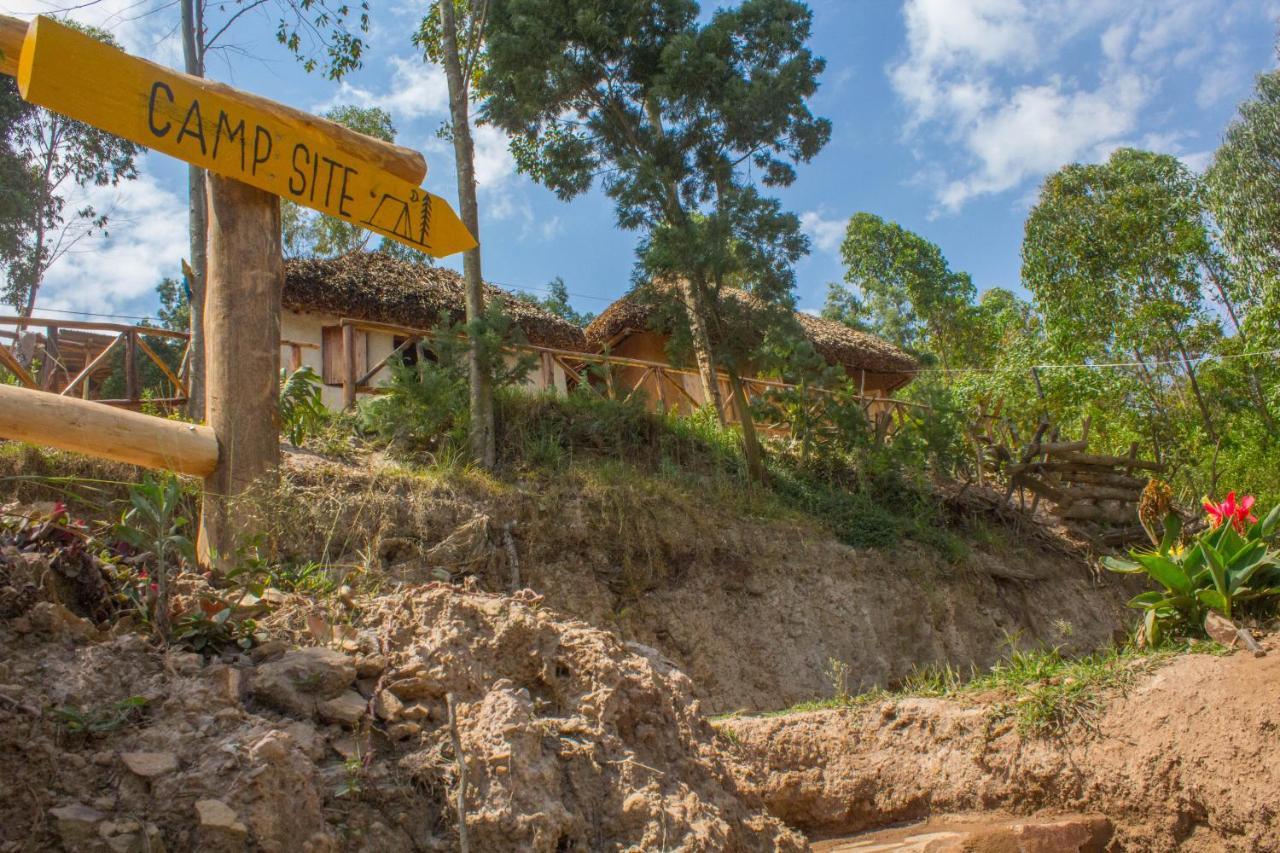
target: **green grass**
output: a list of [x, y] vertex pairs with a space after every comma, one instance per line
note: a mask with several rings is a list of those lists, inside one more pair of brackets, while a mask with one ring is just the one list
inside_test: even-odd
[[995, 719], [1013, 718], [1020, 734], [1031, 736], [1051, 735], [1077, 723], [1089, 726], [1109, 695], [1129, 688], [1138, 678], [1155, 670], [1177, 656], [1188, 653], [1222, 655], [1231, 650], [1216, 643], [1200, 642], [1141, 649], [1132, 646], [1116, 647], [1079, 658], [1065, 658], [1056, 650], [1016, 651], [984, 673], [966, 673], [948, 666], [931, 666], [914, 669], [895, 690], [877, 688], [854, 696], [808, 701], [764, 716], [780, 716], [811, 711], [860, 709], [875, 703], [910, 698], [940, 698], [964, 700], [984, 696]]

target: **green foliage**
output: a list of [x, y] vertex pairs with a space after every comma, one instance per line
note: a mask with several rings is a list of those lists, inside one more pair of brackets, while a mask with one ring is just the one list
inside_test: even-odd
[[[731, 369], [741, 369], [754, 353], [741, 351], [735, 322], [721, 311], [733, 302], [718, 298], [722, 288], [739, 287], [773, 305], [790, 308], [794, 277], [792, 266], [809, 248], [797, 219], [761, 189], [791, 185], [797, 164], [811, 160], [830, 138], [830, 123], [813, 115], [808, 106], [825, 63], [807, 48], [813, 13], [797, 0], [750, 0], [703, 15], [696, 1], [680, 0], [655, 4], [633, 0], [601, 7], [550, 0], [513, 0], [491, 6], [481, 117], [510, 134], [518, 168], [567, 200], [584, 194], [598, 178], [606, 195], [614, 201], [620, 227], [641, 231], [636, 278], [641, 281], [688, 280], [688, 317], [678, 310], [675, 315], [707, 329], [693, 340], [695, 348]], [[671, 303], [685, 302], [678, 288], [666, 288], [654, 295]]]
[[537, 306], [560, 318], [580, 327], [586, 327], [596, 316], [592, 313], [581, 313], [575, 310], [570, 303], [566, 284], [561, 276], [556, 276], [547, 286], [548, 295], [541, 297], [529, 292], [517, 291], [513, 294], [516, 298]]
[[391, 376], [383, 394], [360, 404], [359, 421], [361, 429], [406, 452], [428, 452], [438, 457], [466, 447], [469, 420], [468, 355], [470, 340], [478, 343], [481, 370], [489, 376], [495, 391], [523, 382], [535, 365], [530, 355], [512, 355], [507, 345], [523, 342], [523, 334], [507, 312], [501, 299], [486, 302], [484, 314], [469, 323], [442, 324], [434, 330], [429, 350], [419, 343], [419, 356], [415, 365], [393, 359], [389, 364]]
[[79, 736], [96, 736], [108, 734], [139, 722], [149, 701], [144, 696], [131, 696], [107, 706], [93, 706], [87, 707], [71, 704], [54, 709], [54, 720], [68, 735]]
[[998, 719], [1012, 717], [1023, 736], [1048, 736], [1060, 733], [1076, 721], [1088, 724], [1101, 709], [1109, 693], [1122, 691], [1178, 654], [1191, 652], [1215, 654], [1223, 650], [1215, 644], [1200, 643], [1195, 646], [1116, 647], [1078, 658], [1065, 658], [1059, 649], [1015, 650], [985, 673], [965, 672], [946, 665], [915, 667], [893, 691], [878, 688], [858, 695], [841, 697], [838, 690], [833, 698], [804, 703], [776, 713], [784, 714], [833, 708], [860, 708], [875, 703], [910, 697], [951, 698], [995, 694], [999, 697], [988, 706], [991, 717]]
[[912, 352], [932, 352], [944, 357], [957, 346], [976, 291], [968, 274], [952, 271], [938, 246], [895, 223], [866, 212], [855, 214], [849, 221], [840, 252], [845, 264], [845, 279], [857, 292], [835, 284], [830, 287], [822, 316], [866, 328]]
[[167, 473], [161, 475], [148, 474], [142, 481], [129, 488], [129, 507], [114, 528], [115, 535], [147, 557], [154, 586], [154, 599], [148, 614], [160, 638], [167, 642], [171, 636], [170, 613], [170, 588], [171, 574], [178, 569], [184, 560], [194, 560], [194, 546], [185, 533], [190, 517], [181, 482], [177, 476]]
[[309, 366], [303, 366], [289, 374], [283, 368], [280, 375], [279, 404], [280, 421], [283, 434], [296, 446], [301, 446], [308, 437], [320, 434], [330, 419], [329, 412], [322, 400], [322, 385], [320, 377]]
[[1206, 201], [1222, 231], [1221, 237], [1236, 266], [1236, 302], [1256, 312], [1256, 332], [1261, 334], [1270, 329], [1272, 342], [1280, 338], [1280, 317], [1280, 70], [1258, 75], [1253, 98], [1241, 104], [1238, 117], [1229, 127], [1206, 177]]
[[1128, 605], [1143, 612], [1142, 632], [1147, 642], [1156, 643], [1169, 634], [1198, 632], [1208, 610], [1230, 619], [1239, 614], [1242, 606], [1252, 602], [1263, 604], [1280, 595], [1280, 552], [1274, 549], [1277, 527], [1280, 523], [1280, 504], [1264, 518], [1251, 524], [1229, 520], [1182, 542], [1182, 521], [1175, 513], [1167, 516], [1162, 538], [1154, 551], [1130, 551], [1130, 559], [1106, 557], [1103, 566], [1114, 572], [1145, 575], [1161, 589], [1139, 594]]
[[[137, 177], [136, 160], [143, 147], [43, 108], [20, 108], [8, 102], [13, 96], [12, 82], [6, 78], [0, 102], [0, 114], [10, 120], [0, 123], [0, 168], [6, 175], [24, 169], [27, 175], [16, 180], [13, 191], [27, 195], [24, 199], [6, 189], [0, 190], [0, 271], [5, 275], [4, 299], [21, 312], [30, 314], [46, 270], [80, 241], [96, 232], [105, 232], [109, 217], [86, 204], [70, 211], [66, 208], [74, 188], [111, 185]], [[117, 45], [113, 37], [106, 30], [65, 22], [106, 44]]]

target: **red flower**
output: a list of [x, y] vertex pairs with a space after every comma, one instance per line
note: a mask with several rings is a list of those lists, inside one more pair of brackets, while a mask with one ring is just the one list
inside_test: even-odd
[[1229, 521], [1237, 531], [1243, 533], [1246, 523], [1253, 523], [1258, 520], [1250, 511], [1255, 502], [1255, 498], [1250, 495], [1243, 496], [1237, 504], [1234, 490], [1228, 493], [1226, 499], [1218, 505], [1211, 501], [1207, 497], [1203, 499], [1203, 506], [1207, 512], [1212, 527], [1216, 529], [1224, 523]]

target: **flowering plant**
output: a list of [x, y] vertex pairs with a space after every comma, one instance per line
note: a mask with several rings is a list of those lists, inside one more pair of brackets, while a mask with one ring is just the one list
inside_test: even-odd
[[1244, 533], [1246, 525], [1255, 523], [1259, 520], [1250, 512], [1255, 502], [1255, 497], [1246, 494], [1237, 504], [1235, 492], [1231, 491], [1222, 503], [1214, 503], [1208, 497], [1202, 498], [1202, 504], [1207, 513], [1210, 525], [1215, 529], [1228, 522], [1240, 533]]
[[1211, 525], [1185, 542], [1181, 517], [1170, 510], [1163, 520], [1163, 534], [1158, 540], [1149, 518], [1142, 519], [1155, 544], [1155, 550], [1132, 550], [1128, 558], [1105, 557], [1102, 564], [1111, 571], [1146, 575], [1162, 588], [1135, 596], [1128, 605], [1145, 612], [1141, 633], [1146, 642], [1155, 643], [1168, 629], [1202, 624], [1207, 611], [1215, 611], [1229, 620], [1248, 602], [1280, 596], [1280, 553], [1272, 547], [1280, 521], [1280, 505], [1273, 508], [1261, 522], [1251, 513], [1256, 500], [1250, 495], [1238, 499], [1232, 491], [1223, 502], [1203, 501]]

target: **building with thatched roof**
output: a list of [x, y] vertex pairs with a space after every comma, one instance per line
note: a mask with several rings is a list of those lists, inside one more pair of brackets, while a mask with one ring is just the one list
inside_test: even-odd
[[[357, 321], [350, 334], [354, 352], [354, 374], [362, 379], [410, 339], [410, 330], [430, 330], [465, 318], [463, 277], [451, 269], [410, 264], [380, 252], [362, 252], [332, 259], [294, 259], [286, 261], [282, 305], [282, 364], [291, 368], [308, 365], [324, 380], [323, 394], [326, 405], [337, 409], [343, 405], [342, 388], [344, 376], [343, 320]], [[531, 345], [582, 353], [589, 350], [582, 329], [499, 288], [486, 284], [486, 299], [504, 298], [506, 311]], [[566, 389], [566, 372], [554, 361], [547, 369], [530, 374], [530, 387]], [[385, 367], [359, 384], [361, 393], [369, 391], [388, 377]], [[406, 347], [401, 352], [412, 360], [417, 350]]]
[[[830, 364], [843, 369], [866, 397], [885, 398], [911, 381], [918, 367], [914, 359], [888, 341], [839, 323], [796, 311], [795, 318], [801, 331], [821, 356]], [[652, 362], [668, 362], [667, 344], [671, 336], [653, 301], [632, 293], [613, 303], [585, 329], [587, 342], [594, 350], [606, 350], [614, 355]], [[682, 408], [701, 405], [704, 396], [699, 378], [692, 370], [677, 373], [663, 372], [669, 382], [679, 383], [677, 401]], [[726, 289], [721, 296], [735, 300], [735, 307], [747, 317], [769, 310], [763, 303], [742, 291]], [[647, 389], [662, 378], [651, 373], [646, 376], [638, 366], [620, 378], [626, 387], [644, 387], [650, 399], [657, 399], [660, 388]], [[730, 397], [727, 380], [721, 380], [721, 396], [727, 401]]]

